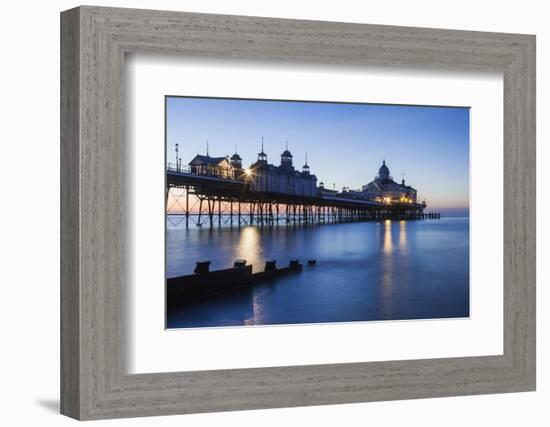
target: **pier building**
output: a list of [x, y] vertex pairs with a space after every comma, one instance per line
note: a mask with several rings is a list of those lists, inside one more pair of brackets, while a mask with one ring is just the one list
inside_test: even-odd
[[191, 173], [201, 176], [214, 176], [227, 179], [233, 179], [235, 175], [235, 169], [233, 165], [227, 157], [211, 157], [208, 155], [203, 155], [197, 154], [191, 161], [189, 165]]
[[384, 159], [375, 179], [362, 187], [362, 192], [365, 199], [379, 202], [392, 203], [406, 203], [417, 204], [417, 190], [411, 186], [406, 185], [404, 177], [400, 183], [398, 183], [391, 177], [389, 169]]
[[237, 151], [230, 157], [211, 157], [208, 153], [204, 155], [198, 154], [189, 162], [189, 169], [192, 174], [200, 176], [206, 176], [243, 181], [248, 187], [250, 191], [282, 193], [291, 195], [308, 196], [318, 196], [317, 177], [311, 173], [307, 160], [307, 155], [301, 171], [296, 169], [293, 164], [293, 156], [287, 147], [281, 155], [280, 165], [269, 164], [262, 143], [262, 147], [256, 161], [248, 168], [243, 168], [242, 159]]
[[269, 192], [282, 193], [291, 195], [310, 196], [318, 196], [317, 183], [317, 179], [315, 175], [310, 173], [310, 168], [307, 162], [307, 156], [301, 171], [295, 169], [293, 165], [293, 156], [287, 147], [281, 155], [280, 166], [267, 163], [267, 155], [264, 151], [262, 143], [262, 149], [258, 156], [257, 161], [250, 166], [248, 176], [250, 184], [250, 190], [260, 192]]

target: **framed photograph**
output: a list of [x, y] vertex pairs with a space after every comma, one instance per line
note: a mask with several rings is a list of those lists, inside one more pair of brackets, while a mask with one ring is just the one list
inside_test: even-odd
[[83, 6], [61, 13], [61, 162], [62, 166], [61, 399], [61, 413], [80, 420], [526, 391], [535, 390], [535, 36], [527, 35], [457, 31]]
[[[166, 96], [166, 283], [167, 329], [210, 327], [446, 318], [469, 317], [469, 107], [427, 106], [246, 99], [231, 99]], [[397, 164], [408, 169], [423, 192], [409, 184], [403, 172], [395, 179], [388, 167]], [[272, 145], [280, 149], [275, 158], [268, 154]], [[374, 177], [364, 181], [370, 168]], [[302, 152], [298, 160], [295, 148]]]

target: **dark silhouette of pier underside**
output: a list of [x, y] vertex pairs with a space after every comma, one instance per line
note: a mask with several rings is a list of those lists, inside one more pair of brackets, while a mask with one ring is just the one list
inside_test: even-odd
[[[247, 225], [312, 224], [393, 219], [404, 220], [431, 218], [439, 218], [439, 214], [424, 214], [425, 204], [409, 203], [386, 203], [366, 200], [352, 197], [348, 198], [343, 194], [326, 196], [321, 193], [317, 196], [305, 196], [272, 191], [261, 192], [251, 191], [245, 181], [229, 179], [205, 175], [198, 175], [187, 172], [168, 170], [166, 177], [166, 204], [170, 191], [179, 189], [179, 194], [174, 196], [186, 226], [193, 224], [198, 226]], [[190, 196], [195, 196], [194, 205], [190, 205]]]

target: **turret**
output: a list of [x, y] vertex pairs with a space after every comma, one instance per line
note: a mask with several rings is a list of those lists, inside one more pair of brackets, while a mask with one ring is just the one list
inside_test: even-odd
[[310, 169], [307, 162], [307, 154], [306, 152], [305, 159], [305, 163], [302, 169], [302, 172], [305, 174], [309, 175], [310, 171]]
[[281, 154], [281, 167], [282, 167], [289, 170], [293, 170], [293, 157], [291, 153], [288, 149], [288, 142], [287, 142], [285, 151]]
[[242, 159], [237, 152], [237, 150], [235, 147], [235, 153], [231, 156], [230, 161], [232, 166], [237, 169], [242, 169]]
[[267, 163], [267, 155], [264, 151], [264, 140], [262, 136], [261, 152], [259, 153], [258, 154], [258, 159], [256, 159], [260, 162], [264, 162]]

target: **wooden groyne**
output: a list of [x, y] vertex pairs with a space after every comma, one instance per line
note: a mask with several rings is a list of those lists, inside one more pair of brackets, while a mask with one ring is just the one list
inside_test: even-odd
[[287, 267], [277, 268], [275, 260], [267, 260], [263, 272], [252, 273], [252, 265], [246, 265], [246, 260], [237, 260], [232, 268], [213, 271], [209, 271], [210, 261], [203, 261], [197, 262], [194, 274], [175, 277], [167, 279], [166, 298], [168, 308], [180, 306], [225, 293], [253, 286], [267, 280], [293, 273], [301, 272], [303, 267], [299, 260], [291, 260]]
[[420, 214], [420, 219], [439, 219], [441, 218], [441, 214], [439, 213], [424, 213]]

